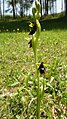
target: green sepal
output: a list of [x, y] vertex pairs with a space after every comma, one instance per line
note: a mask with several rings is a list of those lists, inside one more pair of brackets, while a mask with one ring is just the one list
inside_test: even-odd
[[32, 36], [32, 46], [34, 53], [35, 56], [36, 54], [37, 44], [37, 40], [35, 34]]
[[31, 21], [29, 25], [31, 27], [33, 27], [33, 23]]
[[36, 0], [35, 2], [36, 8], [36, 12], [37, 10], [40, 14], [41, 10], [41, 6], [39, 2], [37, 1], [39, 0]]
[[37, 29], [36, 32], [36, 39], [40, 39], [39, 38], [41, 31], [41, 26], [38, 20], [36, 20]]

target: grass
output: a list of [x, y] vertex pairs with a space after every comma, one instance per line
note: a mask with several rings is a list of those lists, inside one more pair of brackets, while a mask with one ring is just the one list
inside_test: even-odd
[[[1, 30], [0, 37], [0, 118], [3, 119], [30, 119], [36, 119], [36, 96], [37, 82], [35, 82], [35, 70], [33, 53], [32, 48], [29, 48], [28, 43], [29, 42], [28, 33], [29, 28], [28, 27], [28, 21], [16, 21], [12, 22], [0, 22], [0, 32]], [[44, 96], [42, 97], [41, 106], [40, 113], [41, 111], [41, 119], [53, 119], [51, 118], [55, 117], [58, 119], [66, 119], [67, 115], [66, 111], [67, 107], [66, 108], [67, 102], [67, 89], [66, 91], [67, 83], [67, 18], [59, 18], [61, 19], [57, 19], [41, 21], [42, 29], [38, 46], [38, 48], [37, 52], [39, 65], [41, 61], [44, 61], [44, 64], [46, 68], [44, 83], [45, 88], [44, 92]], [[42, 86], [43, 80], [42, 82], [43, 77], [41, 75], [40, 77], [40, 87], [42, 90]]]

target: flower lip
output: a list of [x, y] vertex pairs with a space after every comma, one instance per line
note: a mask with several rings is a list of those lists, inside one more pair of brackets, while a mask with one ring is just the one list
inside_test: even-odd
[[29, 48], [33, 47], [32, 46], [32, 39], [27, 43], [29, 44]]
[[45, 68], [43, 64], [43, 63], [42, 61], [38, 69], [40, 72], [40, 74], [44, 74], [45, 72]]

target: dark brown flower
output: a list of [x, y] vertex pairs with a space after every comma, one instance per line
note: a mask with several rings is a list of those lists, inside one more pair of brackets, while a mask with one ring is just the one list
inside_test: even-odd
[[40, 72], [40, 74], [45, 74], [45, 68], [43, 64], [43, 63], [42, 61], [38, 69]]
[[34, 23], [32, 29], [29, 34], [29, 35], [33, 35], [36, 31], [37, 28], [36, 23]]
[[31, 40], [27, 43], [29, 44], [29, 48], [33, 47], [32, 46], [32, 40]]

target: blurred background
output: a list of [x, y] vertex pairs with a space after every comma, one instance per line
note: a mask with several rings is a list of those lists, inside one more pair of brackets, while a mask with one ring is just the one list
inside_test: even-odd
[[[34, 6], [35, 8], [35, 0], [0, 0], [0, 19], [4, 18], [4, 16], [9, 15], [9, 16], [13, 16], [13, 18], [17, 18], [18, 16], [22, 17], [27, 16], [31, 16], [32, 14], [32, 7]], [[67, 9], [66, 5], [67, 7], [67, 0], [39, 0], [39, 1], [41, 5], [41, 16], [44, 16], [50, 14], [54, 15], [55, 14], [60, 13], [64, 13], [64, 11], [66, 15], [67, 14], [66, 9]]]

